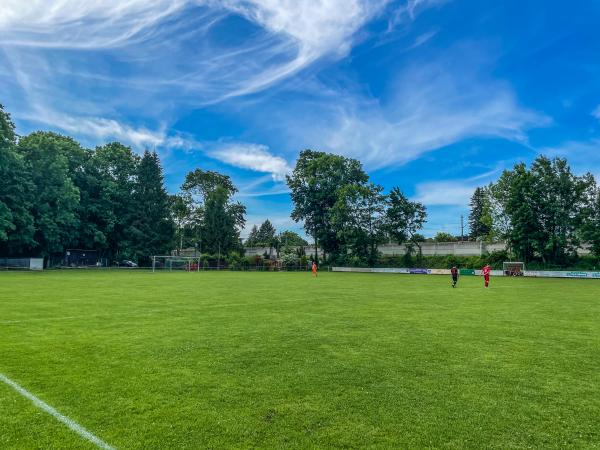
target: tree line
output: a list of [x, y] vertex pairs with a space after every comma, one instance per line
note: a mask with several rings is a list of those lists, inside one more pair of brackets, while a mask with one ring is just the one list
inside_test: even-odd
[[[486, 186], [476, 188], [470, 202], [469, 239], [493, 242], [506, 242], [509, 248], [497, 258], [513, 258], [542, 267], [575, 267], [582, 264], [579, 253], [582, 247], [588, 247], [593, 259], [592, 266], [600, 261], [600, 190], [591, 172], [580, 176], [574, 174], [565, 158], [550, 159], [541, 154], [528, 166], [522, 162], [502, 173], [498, 180]], [[337, 264], [368, 265], [382, 264], [383, 260], [377, 250], [379, 244], [389, 242], [407, 245], [409, 256], [414, 251], [420, 261], [420, 241], [457, 241], [457, 237], [441, 232], [430, 240], [418, 233], [428, 217], [424, 205], [409, 200], [397, 186], [385, 193], [382, 187], [371, 182], [359, 161], [327, 153], [305, 150], [300, 155], [292, 174], [287, 177], [293, 203], [292, 219], [303, 221], [306, 232], [325, 253], [328, 262]]]
[[469, 218], [471, 240], [506, 241], [511, 255], [525, 262], [539, 262], [545, 265], [563, 266], [572, 264], [578, 257], [577, 250], [587, 244], [593, 257], [600, 260], [600, 190], [591, 172], [580, 176], [574, 175], [565, 158], [550, 159], [544, 156], [538, 156], [529, 167], [523, 163], [516, 164], [512, 169], [504, 171], [497, 181], [476, 189], [470, 201], [471, 211]]
[[168, 254], [179, 245], [192, 243], [208, 253], [229, 252], [241, 248], [240, 232], [245, 223], [245, 206], [231, 200], [237, 190], [228, 176], [198, 169], [187, 175], [180, 194], [173, 196], [167, 193], [158, 154], [146, 150], [141, 157], [121, 143], [115, 142], [89, 149], [83, 147], [72, 138], [50, 132], [35, 132], [23, 137], [17, 136], [11, 117], [0, 105], [0, 256], [41, 256], [62, 255], [67, 248], [93, 249], [109, 260], [132, 259], [147, 264], [151, 255]]
[[370, 181], [369, 177], [358, 160], [328, 153], [304, 149], [300, 154], [293, 171], [286, 179], [289, 186], [294, 207], [291, 215], [294, 220], [303, 222], [307, 235], [311, 236], [316, 248], [321, 248], [329, 262], [337, 264], [357, 264], [363, 262], [374, 266], [379, 259], [378, 245], [385, 242], [407, 243], [418, 247], [421, 236], [418, 232], [426, 221], [426, 207], [420, 203], [409, 200], [398, 187], [393, 187], [388, 193], [384, 193], [384, 188]]
[[[96, 249], [108, 260], [130, 259], [146, 263], [151, 255], [164, 254], [192, 247], [202, 254], [243, 255], [245, 247], [268, 247], [292, 259], [300, 256], [294, 248], [308, 245], [302, 237], [291, 231], [278, 232], [269, 220], [253, 227], [243, 246], [239, 235], [245, 226], [246, 207], [234, 199], [237, 189], [228, 175], [198, 169], [188, 172], [177, 195], [169, 195], [165, 187], [163, 171], [157, 154], [147, 150], [140, 156], [118, 141], [88, 150], [69, 137], [50, 132], [35, 132], [19, 138], [9, 114], [0, 106], [0, 256], [45, 256], [61, 254], [68, 248]], [[540, 156], [529, 167], [521, 162], [503, 173], [496, 182], [475, 189], [470, 206], [469, 239], [509, 243], [509, 257], [551, 265], [572, 265], [581, 246], [589, 246], [594, 257], [600, 260], [600, 190], [592, 174], [574, 175], [565, 159]], [[407, 245], [410, 253], [420, 254], [420, 243], [426, 238], [419, 233], [427, 219], [426, 206], [410, 199], [396, 186], [386, 192], [382, 186], [373, 183], [358, 160], [319, 151], [305, 150], [300, 153], [293, 171], [286, 179], [293, 204], [292, 219], [302, 222], [307, 235], [331, 264], [375, 265], [381, 262], [378, 245], [390, 242]], [[437, 233], [433, 241], [457, 240], [449, 233]]]

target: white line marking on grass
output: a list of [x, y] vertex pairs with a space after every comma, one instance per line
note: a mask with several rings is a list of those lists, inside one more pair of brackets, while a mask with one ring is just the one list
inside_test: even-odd
[[91, 442], [101, 449], [108, 450], [115, 450], [114, 448], [103, 441], [69, 418], [63, 415], [55, 409], [47, 404], [1, 373], [0, 374], [0, 380], [31, 401], [36, 406], [49, 414], [85, 439]]

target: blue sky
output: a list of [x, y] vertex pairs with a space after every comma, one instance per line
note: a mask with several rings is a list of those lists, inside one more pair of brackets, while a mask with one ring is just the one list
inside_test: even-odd
[[600, 173], [600, 2], [592, 0], [568, 4], [556, 1], [346, 0], [89, 0], [4, 0], [0, 15], [0, 101], [11, 112], [21, 135], [39, 129], [58, 131], [75, 137], [88, 147], [119, 139], [139, 152], [155, 148], [161, 155], [169, 191], [176, 193], [187, 171], [199, 167], [229, 174], [240, 189], [239, 199], [247, 205], [249, 226], [269, 218], [279, 228], [302, 229], [288, 217], [292, 208], [284, 179], [302, 148], [323, 150], [361, 159], [373, 180], [388, 189], [396, 185], [428, 207], [429, 220], [424, 231], [427, 236], [440, 231], [460, 233], [460, 214], [468, 215], [468, 200], [475, 186], [488, 184], [519, 160], [529, 162], [539, 154], [567, 157], [577, 173]]

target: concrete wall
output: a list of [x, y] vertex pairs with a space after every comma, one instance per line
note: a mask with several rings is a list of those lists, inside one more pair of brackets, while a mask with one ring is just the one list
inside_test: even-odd
[[[268, 247], [247, 247], [245, 255], [248, 256], [252, 256], [257, 255], [261, 256], [266, 253], [270, 255], [276, 256], [276, 252], [274, 248], [269, 249]], [[307, 257], [310, 258], [311, 255], [314, 255], [314, 245], [304, 246], [304, 250]], [[320, 247], [318, 250], [318, 254], [320, 257], [323, 255], [323, 251]]]
[[[424, 256], [445, 256], [449, 255], [464, 256], [478, 256], [496, 251], [506, 250], [507, 246], [504, 242], [490, 244], [482, 242], [463, 241], [465, 242], [425, 242], [421, 243], [422, 252]], [[379, 251], [385, 256], [403, 256], [406, 252], [406, 245], [384, 244], [378, 247]], [[276, 255], [275, 249], [266, 247], [253, 247], [251, 248], [246, 248], [246, 256], [262, 255], [266, 252], [268, 254]], [[589, 254], [589, 246], [583, 245], [577, 252], [581, 255]], [[314, 253], [314, 245], [304, 247], [307, 257]], [[182, 251], [182, 256], [194, 256], [194, 249], [187, 249]], [[318, 253], [320, 257], [324, 254], [320, 247]], [[417, 249], [415, 246], [414, 250], [416, 253]]]
[[[439, 243], [427, 242], [421, 243], [422, 251], [423, 255], [427, 256], [442, 255], [473, 256], [479, 256], [486, 253], [501, 250], [505, 250], [506, 246], [504, 243], [487, 244], [480, 242], [468, 242], [455, 242]], [[384, 244], [377, 248], [384, 256], [403, 256], [406, 252], [406, 245]], [[257, 248], [246, 248], [246, 256], [269, 254], [269, 248], [255, 247]], [[314, 252], [314, 246], [307, 246], [304, 251], [309, 258]], [[319, 248], [319, 257], [324, 253]], [[271, 253], [275, 254], [274, 249]]]
[[[448, 255], [465, 256], [480, 256], [483, 254], [507, 249], [505, 243], [488, 244], [481, 242], [465, 242], [444, 242], [440, 243], [434, 242], [425, 242], [421, 243], [421, 249], [424, 256]], [[385, 256], [403, 256], [406, 252], [406, 245], [385, 244], [378, 247], [379, 251]]]

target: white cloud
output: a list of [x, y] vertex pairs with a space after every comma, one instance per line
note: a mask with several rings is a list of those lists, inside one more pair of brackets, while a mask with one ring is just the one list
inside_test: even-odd
[[432, 30], [430, 31], [422, 34], [416, 37], [413, 43], [409, 48], [410, 49], [414, 49], [426, 43], [433, 38], [438, 34], [438, 30]]
[[88, 136], [98, 138], [102, 140], [111, 139], [119, 140], [137, 147], [155, 147], [165, 144], [167, 137], [163, 131], [152, 131], [142, 127], [138, 128], [128, 126], [111, 119], [89, 117], [77, 118], [62, 116], [60, 122], [57, 123], [61, 129], [74, 134]]
[[505, 83], [486, 77], [470, 66], [463, 55], [463, 65], [459, 71], [445, 60], [408, 68], [400, 77], [391, 95], [391, 100], [383, 104], [375, 100], [357, 96], [339, 96], [335, 106], [328, 111], [328, 120], [322, 120], [318, 123], [304, 124], [304, 129], [315, 129], [311, 137], [323, 149], [361, 159], [371, 170], [406, 163], [434, 150], [471, 138], [500, 138], [527, 144], [527, 131], [531, 128], [546, 126], [552, 122], [549, 117], [521, 106], [511, 88]]
[[129, 0], [125, 2], [117, 0], [88, 1], [70, 0], [30, 0], [26, 2], [19, 0], [4, 0], [0, 14], [0, 44], [35, 47], [74, 48], [104, 48], [122, 45], [182, 8], [187, 2], [183, 0]]
[[233, 143], [221, 146], [209, 152], [210, 156], [225, 163], [233, 166], [258, 172], [270, 173], [274, 180], [283, 180], [287, 174], [293, 171], [284, 158], [271, 154], [266, 146], [257, 144], [243, 143]]
[[424, 9], [428, 7], [440, 5], [445, 3], [450, 0], [407, 0], [406, 10], [411, 19], [414, 19], [417, 11]]
[[597, 119], [600, 120], [600, 105], [599, 105], [592, 111], [591, 115]]
[[152, 149], [158, 147], [170, 149], [182, 149], [187, 150], [203, 148], [202, 144], [194, 140], [178, 135], [168, 135], [164, 125], [154, 130], [142, 126], [137, 127], [126, 124], [113, 119], [89, 116], [71, 116], [49, 109], [37, 107], [33, 116], [23, 115], [20, 119], [31, 120], [47, 125], [56, 130], [74, 135], [80, 138], [85, 138], [93, 145], [104, 143], [110, 140], [118, 140], [139, 150], [146, 148]]
[[[0, 82], [6, 89], [5, 103], [10, 104], [15, 117], [27, 119], [29, 123], [41, 123], [74, 134], [78, 138], [118, 139], [135, 146], [196, 148], [197, 144], [168, 132], [168, 125], [183, 111], [261, 91], [295, 74], [322, 59], [342, 57], [353, 47], [358, 30], [383, 11], [389, 0], [199, 0], [97, 0], [93, 1], [67, 0], [3, 0], [0, 11]], [[281, 158], [265, 156], [259, 152], [238, 156], [234, 163], [253, 170], [265, 170], [280, 178], [288, 168]], [[245, 18], [248, 23], [240, 28], [238, 20], [225, 25], [236, 28], [224, 39], [221, 24], [233, 16]], [[125, 124], [122, 117], [133, 117], [156, 126], [148, 128]], [[233, 161], [232, 156], [223, 154], [223, 158]]]
[[455, 205], [464, 206], [468, 205], [471, 197], [475, 189], [478, 185], [471, 182], [453, 181], [437, 181], [433, 182], [420, 183], [416, 187], [416, 192], [412, 200], [417, 201], [429, 206], [450, 205]]
[[396, 8], [389, 18], [388, 23], [388, 31], [389, 31], [401, 24], [406, 22], [415, 20], [417, 15], [422, 11], [430, 8], [442, 5], [449, 2], [451, 0], [408, 0], [400, 6]]
[[[205, 104], [259, 91], [295, 73], [327, 55], [335, 57], [344, 56], [353, 45], [354, 35], [364, 24], [383, 11], [389, 0], [133, 0], [126, 1], [108, 0], [82, 2], [78, 0], [5, 0], [0, 11], [0, 45], [27, 51], [46, 48], [75, 49], [100, 49], [114, 53], [129, 73], [136, 72], [131, 84], [153, 86], [157, 89], [184, 88], [192, 103]], [[232, 14], [244, 17], [262, 32], [247, 32], [243, 39], [229, 39], [225, 41], [211, 32], [220, 21]], [[76, 77], [91, 75], [77, 54], [63, 54], [61, 63], [70, 66], [64, 71]], [[161, 69], [156, 75], [151, 74], [153, 65]], [[95, 66], [90, 73], [102, 77]], [[110, 75], [103, 78], [110, 82]]]

